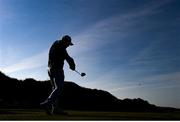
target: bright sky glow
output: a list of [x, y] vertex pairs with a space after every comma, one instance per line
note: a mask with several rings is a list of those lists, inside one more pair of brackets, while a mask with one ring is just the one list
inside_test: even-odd
[[87, 76], [82, 78], [78, 75], [69, 69], [67, 64], [65, 64], [65, 73], [67, 81], [73, 81], [82, 86], [90, 88], [94, 88], [106, 90], [121, 99], [126, 98], [141, 98], [147, 100], [151, 103], [162, 106], [180, 107], [180, 79], [180, 18], [180, 1], [178, 0], [129, 0], [112, 0], [108, 1], [100, 0], [73, 0], [71, 1], [63, 0], [0, 0], [0, 70], [8, 75], [19, 79], [32, 78], [39, 80], [48, 80], [47, 69], [48, 51], [52, 43], [57, 39], [61, 38], [65, 34], [69, 34], [72, 38], [75, 45], [67, 49], [69, 54], [73, 57], [80, 72], [86, 72]]

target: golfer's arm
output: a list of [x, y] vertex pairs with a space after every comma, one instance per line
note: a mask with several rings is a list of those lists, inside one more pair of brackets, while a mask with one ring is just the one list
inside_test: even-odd
[[66, 60], [68, 63], [70, 67], [70, 68], [75, 70], [75, 63], [73, 58], [71, 58], [67, 53], [66, 55]]

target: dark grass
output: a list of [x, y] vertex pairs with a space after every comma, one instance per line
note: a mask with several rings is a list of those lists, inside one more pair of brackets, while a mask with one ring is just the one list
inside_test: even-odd
[[0, 110], [0, 120], [180, 120], [180, 112], [166, 112], [162, 113], [150, 112], [104, 112], [86, 111], [65, 111], [68, 112], [68, 115], [55, 115], [51, 116], [46, 114], [43, 110], [37, 109], [30, 109], [32, 110], [26, 109], [4, 109]]

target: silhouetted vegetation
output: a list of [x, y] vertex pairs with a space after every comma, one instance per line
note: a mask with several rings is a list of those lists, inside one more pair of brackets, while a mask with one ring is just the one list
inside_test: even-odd
[[[64, 84], [64, 88], [63, 92], [59, 98], [59, 106], [62, 108], [70, 110], [81, 110], [112, 111], [144, 111], [156, 111], [154, 112], [161, 111], [173, 111], [177, 109], [171, 108], [166, 108], [158, 107], [154, 105], [150, 104], [146, 101], [139, 98], [135, 99], [127, 99], [121, 100], [117, 98], [108, 92], [106, 91], [94, 89], [84, 88], [72, 82], [65, 82]], [[47, 98], [51, 91], [51, 86], [49, 81], [37, 81], [33, 79], [18, 80], [7, 76], [1, 72], [0, 73], [0, 107], [3, 108], [40, 108], [39, 103], [43, 101]]]

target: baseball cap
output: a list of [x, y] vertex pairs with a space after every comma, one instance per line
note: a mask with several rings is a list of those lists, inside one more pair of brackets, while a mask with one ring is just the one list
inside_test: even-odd
[[62, 37], [62, 40], [66, 42], [70, 45], [72, 45], [70, 46], [74, 45], [71, 41], [71, 37], [68, 35], [66, 35]]

